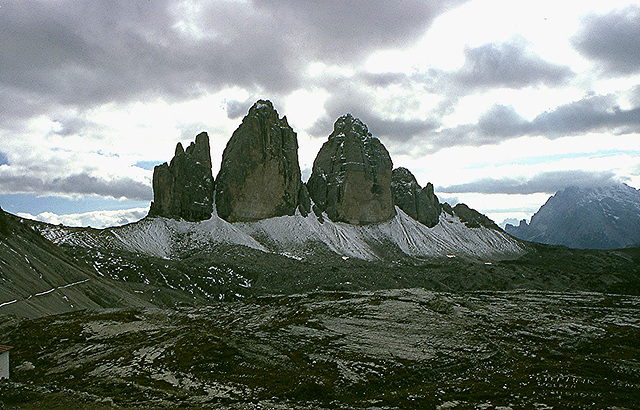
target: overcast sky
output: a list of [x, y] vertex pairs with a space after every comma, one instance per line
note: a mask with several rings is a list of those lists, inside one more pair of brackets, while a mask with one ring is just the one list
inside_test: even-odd
[[422, 185], [432, 181], [441, 200], [467, 203], [500, 223], [509, 218], [527, 219], [557, 190], [569, 185], [589, 186], [623, 182], [640, 189], [640, 1], [397, 0], [393, 1], [220, 0], [202, 1], [142, 0], [0, 0], [0, 205], [5, 210], [55, 223], [101, 226], [124, 223], [145, 216], [151, 197], [152, 166], [171, 159], [177, 142], [188, 144], [201, 130], [210, 133], [215, 176], [224, 147], [250, 106], [259, 98], [270, 99], [298, 134], [303, 178], [307, 179], [316, 153], [331, 132], [334, 119], [348, 112], [361, 119], [389, 150], [395, 165], [410, 168]]

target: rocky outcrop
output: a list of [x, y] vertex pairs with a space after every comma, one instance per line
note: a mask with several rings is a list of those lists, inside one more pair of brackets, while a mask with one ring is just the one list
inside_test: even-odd
[[391, 182], [391, 188], [395, 205], [401, 208], [403, 211], [416, 220], [429, 227], [434, 227], [438, 222], [442, 208], [437, 197], [434, 193], [434, 189], [432, 184], [428, 183], [426, 187], [421, 188], [413, 174], [408, 169], [400, 167], [393, 170]]
[[313, 209], [316, 213], [325, 212], [331, 220], [361, 225], [385, 221], [395, 216], [395, 211], [391, 189], [392, 161], [386, 149], [378, 139], [371, 136], [366, 126], [358, 119], [348, 114], [336, 120], [333, 131], [320, 150], [314, 162], [311, 176], [307, 184], [308, 189], [317, 209]]
[[216, 207], [218, 215], [229, 222], [259, 220], [274, 217], [294, 214], [301, 194], [301, 176], [298, 159], [298, 150], [297, 135], [287, 122], [286, 117], [280, 118], [270, 101], [260, 100], [252, 106], [240, 125], [233, 134], [223, 153], [221, 168], [216, 180]]
[[298, 200], [298, 208], [302, 216], [306, 217], [310, 213], [311, 209], [311, 200], [306, 184], [302, 183], [300, 188]]
[[213, 211], [214, 180], [212, 174], [212, 165], [210, 152], [209, 137], [205, 131], [196, 136], [195, 143], [191, 143], [185, 151], [181, 143], [177, 144], [174, 157], [169, 164], [165, 163], [154, 168], [153, 179], [153, 189], [154, 199], [151, 205], [149, 216], [159, 216], [171, 218], [180, 218], [190, 221], [199, 221], [209, 219]]
[[483, 227], [496, 230], [501, 230], [498, 225], [495, 224], [495, 222], [485, 215], [479, 212], [474, 209], [470, 208], [464, 203], [458, 203], [453, 207], [452, 211], [467, 227], [472, 228], [476, 228]]

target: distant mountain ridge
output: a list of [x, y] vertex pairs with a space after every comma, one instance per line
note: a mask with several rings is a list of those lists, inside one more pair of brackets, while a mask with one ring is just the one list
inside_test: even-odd
[[552, 245], [562, 245], [573, 248], [590, 249], [615, 249], [634, 245], [640, 243], [640, 191], [623, 183], [616, 185], [612, 185], [590, 188], [568, 187], [559, 191], [553, 196], [534, 214], [529, 224], [522, 220], [518, 226], [507, 224], [505, 228], [506, 232], [520, 239]]

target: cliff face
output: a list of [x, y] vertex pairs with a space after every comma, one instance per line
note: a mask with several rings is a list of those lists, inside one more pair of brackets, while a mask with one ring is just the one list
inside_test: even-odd
[[197, 221], [209, 219], [213, 211], [213, 204], [214, 182], [212, 174], [212, 167], [208, 134], [204, 132], [196, 136], [196, 140], [184, 151], [181, 142], [177, 144], [174, 157], [169, 164], [165, 163], [154, 168], [153, 179], [153, 185], [154, 199], [151, 205], [149, 216], [159, 216], [171, 218], [180, 218], [190, 221]]
[[305, 193], [300, 191], [302, 186], [299, 164], [297, 136], [287, 122], [286, 117], [280, 118], [270, 101], [260, 100], [250, 108], [249, 112], [232, 136], [223, 153], [221, 168], [217, 177], [216, 190], [216, 207], [219, 216], [229, 222], [242, 221], [252, 221], [279, 216], [294, 214], [300, 198]]
[[408, 169], [400, 167], [393, 170], [392, 175], [391, 187], [393, 195], [394, 203], [410, 216], [428, 227], [434, 227], [438, 222], [442, 207], [437, 197], [434, 193], [433, 185], [429, 183], [423, 188], [419, 185], [415, 177]]
[[392, 162], [386, 149], [378, 139], [371, 136], [366, 126], [358, 119], [348, 114], [337, 120], [332, 133], [322, 147], [315, 159], [311, 176], [307, 184], [309, 193], [317, 208], [316, 212], [326, 212], [331, 220], [361, 225], [386, 221], [396, 215], [391, 190]]

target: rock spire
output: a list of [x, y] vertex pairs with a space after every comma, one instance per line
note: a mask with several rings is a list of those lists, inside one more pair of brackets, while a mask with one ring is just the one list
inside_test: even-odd
[[311, 176], [307, 184], [309, 193], [315, 204], [316, 213], [325, 212], [331, 220], [363, 225], [385, 221], [393, 217], [395, 213], [391, 189], [392, 161], [387, 150], [379, 140], [370, 134], [366, 125], [350, 114], [341, 117], [335, 122], [333, 131], [320, 150], [314, 162]]
[[289, 125], [285, 116], [281, 119], [270, 101], [260, 100], [252, 106], [240, 125], [233, 134], [224, 151], [220, 171], [216, 179], [216, 208], [219, 216], [229, 222], [244, 221], [253, 221], [273, 217], [294, 214], [299, 202], [299, 197], [303, 197], [301, 175], [298, 159], [298, 148], [297, 135]]
[[392, 174], [391, 187], [395, 204], [410, 216], [428, 227], [434, 227], [438, 222], [442, 207], [437, 197], [434, 193], [433, 185], [429, 182], [423, 189], [418, 183], [414, 175], [408, 169], [400, 167], [393, 170]]
[[181, 143], [177, 144], [174, 157], [169, 164], [165, 163], [154, 168], [153, 179], [153, 189], [154, 199], [151, 205], [149, 216], [159, 216], [171, 218], [180, 218], [190, 221], [197, 221], [209, 219], [212, 215], [213, 207], [214, 180], [212, 174], [212, 166], [208, 133], [202, 132], [196, 136], [195, 142], [192, 142], [185, 151]]

